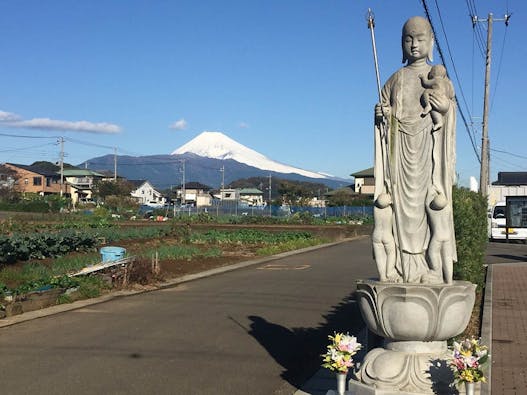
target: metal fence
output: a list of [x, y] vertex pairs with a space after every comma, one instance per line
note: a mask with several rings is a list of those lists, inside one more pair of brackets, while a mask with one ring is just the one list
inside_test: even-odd
[[186, 207], [166, 208], [166, 215], [169, 216], [193, 215], [201, 213], [206, 213], [212, 216], [262, 216], [287, 217], [295, 215], [302, 215], [302, 213], [308, 213], [317, 218], [340, 217], [354, 217], [361, 218], [373, 216], [373, 206], [351, 206], [329, 207], [276, 206], [250, 206], [225, 202], [213, 206], [205, 207]]

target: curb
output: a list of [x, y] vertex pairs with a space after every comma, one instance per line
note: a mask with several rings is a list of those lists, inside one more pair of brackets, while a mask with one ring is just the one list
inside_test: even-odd
[[[483, 343], [487, 345], [489, 354], [492, 355], [492, 288], [493, 266], [494, 265], [490, 264], [485, 266], [487, 270], [486, 274], [485, 287], [483, 305], [483, 309], [481, 325], [481, 338]], [[481, 395], [491, 395], [491, 385], [492, 381], [491, 370], [492, 363], [488, 362], [486, 369], [487, 383], [481, 386]]]
[[126, 290], [116, 291], [96, 298], [81, 300], [66, 304], [57, 305], [42, 309], [32, 311], [19, 315], [7, 317], [0, 320], [0, 328], [6, 327], [36, 319], [79, 309], [89, 306], [106, 302], [115, 299], [159, 290], [176, 286], [180, 284], [252, 266], [272, 261], [291, 256], [329, 247], [368, 236], [369, 235], [360, 235], [334, 242], [307, 247], [302, 249], [289, 251], [262, 258], [254, 259], [233, 264], [179, 277], [139, 290]]

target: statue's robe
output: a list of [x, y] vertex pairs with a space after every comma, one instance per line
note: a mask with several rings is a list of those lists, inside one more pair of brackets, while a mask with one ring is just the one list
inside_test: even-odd
[[397, 269], [404, 282], [419, 282], [422, 276], [428, 272], [427, 250], [431, 235], [430, 220], [430, 203], [438, 192], [443, 193], [448, 202], [445, 213], [448, 217], [446, 228], [438, 231], [451, 233], [452, 260], [457, 262], [452, 211], [452, 187], [455, 176], [455, 125], [456, 109], [454, 98], [450, 98], [450, 106], [443, 118], [443, 127], [434, 132], [430, 114], [423, 116], [422, 95], [424, 91], [419, 75], [427, 76], [431, 66], [424, 64], [419, 66], [411, 65], [402, 68], [392, 75], [383, 88], [381, 94], [381, 103], [384, 113], [388, 115], [387, 124], [375, 128], [375, 199], [382, 193], [389, 193], [392, 197], [392, 232], [397, 248]]

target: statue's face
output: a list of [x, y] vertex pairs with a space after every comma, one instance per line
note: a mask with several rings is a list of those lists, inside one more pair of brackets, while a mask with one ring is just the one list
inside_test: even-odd
[[403, 30], [403, 49], [405, 58], [411, 62], [421, 59], [426, 59], [432, 50], [433, 38], [429, 24], [424, 18], [418, 17], [414, 17], [407, 21]]

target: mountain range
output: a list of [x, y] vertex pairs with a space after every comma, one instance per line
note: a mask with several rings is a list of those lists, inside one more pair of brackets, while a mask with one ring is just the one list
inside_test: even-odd
[[349, 184], [352, 180], [335, 177], [325, 174], [304, 170], [275, 161], [239, 143], [222, 133], [205, 131], [168, 155], [130, 156], [119, 156], [109, 155], [88, 159], [88, 167], [93, 170], [114, 172], [115, 158], [117, 162], [117, 174], [131, 180], [148, 180], [159, 189], [165, 189], [183, 183], [183, 173], [185, 182], [198, 182], [216, 188], [242, 178], [271, 176], [282, 179], [313, 182], [324, 184], [331, 188], [335, 188]]

